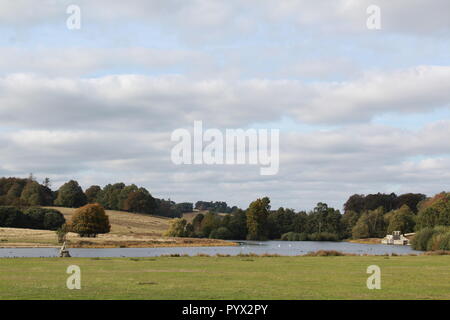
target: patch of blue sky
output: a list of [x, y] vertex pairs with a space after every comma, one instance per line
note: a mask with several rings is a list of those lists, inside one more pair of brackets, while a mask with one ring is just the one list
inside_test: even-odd
[[153, 77], [184, 74], [186, 72], [185, 67], [179, 66], [169, 67], [171, 68], [166, 67], [163, 69], [159, 68], [145, 67], [138, 66], [116, 65], [118, 66], [108, 68], [100, 69], [95, 69], [91, 72], [79, 78], [86, 79], [91, 79], [100, 78], [112, 75], [141, 75], [146, 76]]
[[0, 133], [8, 133], [15, 132], [19, 129], [12, 127], [0, 126]]
[[372, 123], [377, 124], [386, 125], [398, 128], [412, 130], [418, 130], [422, 128], [426, 125], [435, 122], [442, 120], [450, 120], [450, 108], [440, 108], [426, 113], [386, 113], [381, 115], [377, 115], [372, 121]]
[[165, 33], [158, 24], [143, 24], [132, 22], [121, 23], [117, 24], [109, 23], [102, 24], [87, 22], [83, 21], [79, 30], [69, 30], [66, 25], [65, 21], [55, 24], [42, 24], [29, 28], [16, 28], [0, 27], [0, 46], [10, 46], [27, 48], [52, 47], [77, 47], [100, 48], [133, 47], [168, 48], [180, 48], [179, 42], [175, 34]]
[[279, 119], [274, 121], [253, 123], [248, 125], [247, 128], [260, 129], [278, 129], [282, 132], [295, 132], [306, 133], [311, 132], [333, 130], [339, 127], [338, 126], [324, 125], [313, 125], [299, 122], [287, 116], [284, 116]]

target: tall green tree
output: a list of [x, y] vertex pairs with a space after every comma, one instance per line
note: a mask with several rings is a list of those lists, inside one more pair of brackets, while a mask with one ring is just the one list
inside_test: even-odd
[[94, 185], [86, 189], [85, 193], [87, 200], [88, 203], [94, 203], [98, 202], [98, 196], [102, 190], [100, 186], [96, 185]]
[[203, 237], [209, 237], [212, 231], [217, 228], [219, 227], [221, 222], [219, 217], [216, 213], [212, 212], [207, 212], [201, 222], [201, 233]]
[[21, 200], [32, 206], [45, 205], [45, 199], [41, 185], [35, 181], [30, 180], [25, 186], [21, 194]]
[[267, 197], [265, 197], [252, 202], [247, 210], [247, 227], [248, 231], [247, 240], [267, 240], [269, 233], [267, 219], [269, 214], [270, 206], [270, 199]]
[[14, 183], [9, 189], [6, 195], [10, 198], [19, 198], [21, 195], [24, 187], [20, 184], [18, 183]]
[[323, 233], [323, 232], [335, 234], [339, 238], [343, 232], [343, 229], [341, 221], [342, 216], [339, 211], [334, 209], [330, 207], [325, 203], [318, 203], [314, 210], [309, 214], [308, 218], [309, 228], [311, 233]]
[[344, 210], [345, 212], [349, 211], [353, 211], [359, 213], [361, 213], [365, 208], [365, 196], [360, 194], [355, 194], [349, 197], [349, 198], [344, 205]]
[[405, 204], [401, 208], [396, 210], [391, 213], [385, 215], [389, 215], [387, 233], [391, 234], [395, 231], [399, 231], [403, 234], [413, 232], [415, 226], [415, 222], [414, 218], [415, 216], [412, 210]]
[[105, 208], [111, 210], [120, 210], [119, 204], [120, 200], [120, 195], [121, 191], [125, 188], [125, 184], [123, 183], [117, 183], [113, 184], [109, 184], [105, 186], [98, 196], [98, 203], [99, 203]]
[[118, 206], [119, 210], [126, 211], [125, 206], [128, 199], [128, 197], [131, 193], [136, 192], [138, 191], [138, 187], [134, 184], [126, 186], [120, 191], [118, 198]]
[[77, 181], [71, 180], [60, 187], [58, 191], [58, 195], [55, 201], [56, 206], [76, 208], [83, 206], [87, 204], [87, 199], [85, 194], [82, 189], [79, 185]]
[[396, 203], [396, 207], [400, 209], [403, 205], [407, 205], [412, 212], [416, 214], [418, 211], [418, 204], [426, 199], [426, 195], [419, 193], [407, 193], [401, 195], [397, 197]]
[[269, 213], [268, 217], [269, 239], [280, 239], [282, 234], [292, 231], [292, 226], [295, 215], [295, 212], [291, 209], [285, 209], [281, 207], [277, 210]]
[[429, 227], [442, 226], [450, 226], [450, 193], [444, 193], [446, 192], [435, 195], [433, 198], [427, 200], [421, 207], [416, 219], [417, 221], [416, 229], [419, 230], [423, 228]]
[[353, 238], [364, 238], [377, 237], [377, 238], [385, 236], [387, 231], [387, 226], [384, 217], [384, 211], [383, 207], [379, 207], [378, 209], [365, 212], [362, 214], [352, 231]]
[[361, 214], [355, 211], [351, 210], [349, 210], [344, 213], [341, 220], [342, 221], [343, 229], [343, 237], [346, 238], [350, 238], [352, 235], [352, 231], [361, 215]]
[[123, 210], [131, 212], [140, 213], [152, 213], [156, 208], [156, 201], [145, 188], [141, 188], [136, 190], [129, 193], [126, 200], [124, 202], [123, 206]]

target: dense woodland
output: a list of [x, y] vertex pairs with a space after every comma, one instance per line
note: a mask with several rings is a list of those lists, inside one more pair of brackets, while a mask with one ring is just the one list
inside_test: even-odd
[[107, 184], [104, 188], [95, 185], [88, 188], [84, 191], [79, 185], [77, 181], [72, 180], [64, 184], [56, 191], [50, 190], [50, 183], [49, 179], [45, 179], [42, 183], [37, 182], [31, 174], [28, 179], [14, 178], [0, 178], [0, 206], [14, 206], [18, 207], [39, 206], [52, 206], [77, 208], [85, 205], [89, 203], [100, 203], [105, 209], [131, 212], [146, 213], [169, 217], [180, 217], [184, 213], [193, 211], [193, 203], [176, 203], [170, 200], [154, 198], [149, 191], [144, 188], [133, 185], [126, 185], [123, 183]]
[[324, 203], [318, 203], [314, 209], [308, 212], [282, 208], [271, 210], [269, 197], [258, 199], [250, 204], [247, 210], [236, 209], [231, 214], [221, 215], [210, 211], [205, 214], [197, 214], [191, 223], [183, 219], [174, 219], [167, 235], [185, 237], [203, 237], [240, 240], [265, 240], [276, 239], [298, 241], [336, 241], [352, 238], [356, 239], [365, 238], [379, 238], [398, 230], [404, 233], [419, 231], [419, 239], [422, 234], [421, 230], [425, 230], [427, 241], [423, 240], [421, 247], [416, 242], [412, 243], [417, 249], [425, 250], [430, 247], [450, 250], [450, 193], [444, 192], [429, 198], [422, 194], [409, 193], [398, 196], [394, 194], [384, 194], [380, 193], [365, 195], [356, 194], [350, 197], [344, 205], [344, 214]]
[[[40, 183], [31, 175], [28, 179], [12, 178], [0, 178], [0, 226], [28, 227], [32, 225], [26, 211], [28, 207], [45, 206], [53, 206], [78, 208], [88, 204], [98, 203], [105, 209], [157, 215], [174, 218], [166, 235], [180, 237], [199, 237], [240, 240], [268, 240], [272, 239], [295, 240], [337, 241], [352, 238], [380, 238], [396, 230], [407, 233], [428, 229], [428, 238], [437, 237], [450, 239], [450, 234], [446, 231], [450, 226], [450, 193], [441, 193], [429, 198], [419, 193], [409, 193], [400, 195], [379, 193], [365, 195], [357, 194], [350, 196], [344, 205], [344, 213], [323, 203], [318, 203], [315, 208], [307, 212], [284, 208], [273, 210], [267, 197], [255, 200], [245, 210], [235, 207], [229, 207], [226, 202], [216, 201], [199, 201], [195, 203], [195, 209], [201, 212], [190, 222], [181, 218], [182, 214], [194, 210], [193, 203], [176, 203], [170, 200], [154, 198], [146, 188], [121, 183], [109, 184], [102, 188], [95, 185], [83, 190], [76, 181], [71, 180], [63, 185], [56, 191], [52, 191], [48, 178]], [[36, 223], [31, 227], [43, 227], [43, 223]], [[43, 212], [34, 215], [42, 217], [48, 214]], [[50, 224], [50, 228], [55, 228], [55, 224]]]
[[213, 201], [208, 202], [204, 201], [197, 201], [195, 204], [195, 209], [202, 211], [206, 211], [205, 210], [218, 213], [231, 213], [237, 210], [239, 208], [235, 206], [229, 207], [226, 202], [221, 201], [217, 201], [213, 202]]

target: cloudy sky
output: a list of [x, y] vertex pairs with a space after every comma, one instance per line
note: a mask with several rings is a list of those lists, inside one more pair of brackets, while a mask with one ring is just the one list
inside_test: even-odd
[[[449, 189], [450, 171], [450, 1], [446, 0], [140, 0], [41, 0], [0, 0], [0, 176], [26, 177], [31, 171], [40, 180], [50, 176], [54, 190], [69, 179], [78, 180], [83, 187], [120, 181], [146, 186], [155, 197], [171, 198], [176, 201], [219, 200], [244, 207], [260, 196], [270, 196], [273, 205], [310, 210], [319, 200], [339, 208], [351, 194], [381, 192], [421, 192], [429, 195]], [[280, 169], [276, 176], [260, 176], [259, 166], [240, 165], [230, 166], [174, 165], [171, 160], [171, 133], [178, 128], [191, 128], [195, 120], [201, 120], [206, 128], [259, 128], [280, 129]], [[366, 10], [373, 3], [381, 8], [381, 30], [369, 30], [366, 25], [368, 17]], [[72, 4], [81, 8], [81, 29], [67, 29], [67, 7]]]

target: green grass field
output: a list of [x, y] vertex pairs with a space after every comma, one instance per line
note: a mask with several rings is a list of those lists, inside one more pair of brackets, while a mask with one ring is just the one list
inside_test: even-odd
[[[6, 299], [450, 299], [450, 256], [396, 256], [390, 257], [376, 256], [343, 256], [341, 257], [176, 257], [99, 259], [95, 258], [32, 258], [0, 259], [0, 299]], [[382, 271], [381, 290], [369, 290], [366, 286], [366, 281], [369, 275], [365, 271], [369, 265], [378, 265]], [[81, 269], [81, 290], [69, 290], [66, 286], [67, 277], [66, 270], [69, 265], [78, 265]]]

